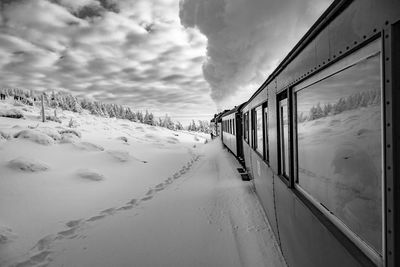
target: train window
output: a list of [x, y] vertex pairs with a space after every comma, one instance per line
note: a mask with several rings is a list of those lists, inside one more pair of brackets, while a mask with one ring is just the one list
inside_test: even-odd
[[279, 126], [279, 132], [280, 160], [279, 158], [280, 166], [280, 174], [287, 178], [289, 177], [289, 168], [290, 164], [289, 159], [289, 126], [288, 107], [288, 103], [286, 93], [281, 95], [278, 104], [279, 112], [278, 110]]
[[266, 161], [269, 161], [269, 152], [268, 135], [268, 108], [266, 102], [263, 106], [263, 110], [262, 115], [263, 113], [264, 131], [264, 153], [265, 153], [264, 157]]
[[348, 58], [326, 70], [324, 76], [305, 84], [300, 84], [295, 90], [294, 96], [296, 103], [297, 114], [296, 118], [297, 122], [297, 186], [323, 209], [327, 210], [343, 227], [355, 240], [360, 239], [379, 254], [382, 254], [382, 193], [381, 188], [383, 172], [382, 145], [383, 134], [382, 123], [380, 48], [378, 43], [374, 42]]
[[262, 120], [263, 122], [262, 106], [257, 106], [259, 107], [255, 108], [253, 112], [254, 116], [254, 148], [263, 158], [263, 127]]
[[243, 129], [244, 133], [243, 132], [244, 139], [248, 144], [249, 142], [249, 112], [245, 112], [247, 113], [244, 113], [244, 122], [243, 126], [244, 125]]

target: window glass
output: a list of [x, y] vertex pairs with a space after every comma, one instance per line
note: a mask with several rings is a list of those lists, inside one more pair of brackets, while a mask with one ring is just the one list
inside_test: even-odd
[[285, 98], [279, 101], [279, 110], [280, 144], [280, 167], [281, 175], [282, 173], [285, 177], [289, 177], [289, 141], [288, 136], [289, 132], [288, 109], [287, 98]]
[[265, 158], [268, 162], [269, 158], [269, 153], [268, 136], [268, 115], [267, 110], [268, 112], [267, 106], [265, 106], [263, 107], [264, 125], [264, 133], [265, 141], [264, 139], [265, 151]]
[[247, 143], [249, 140], [249, 123], [248, 112], [244, 113], [244, 123], [243, 127], [244, 131], [244, 139]]
[[381, 254], [382, 248], [382, 200], [381, 196], [382, 170], [382, 153], [381, 149], [382, 131], [382, 122], [380, 64], [380, 54], [378, 53], [351, 66], [327, 78], [296, 92], [295, 96], [297, 103], [297, 132], [298, 154], [298, 184], [302, 188], [340, 220], [357, 235]]
[[255, 147], [256, 151], [262, 155], [263, 155], [263, 132], [262, 117], [263, 119], [262, 111], [262, 107], [260, 106], [256, 108], [254, 113], [255, 117], [254, 119], [255, 123]]

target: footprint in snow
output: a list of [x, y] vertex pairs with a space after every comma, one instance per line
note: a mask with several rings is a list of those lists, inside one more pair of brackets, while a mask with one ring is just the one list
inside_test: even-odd
[[136, 205], [138, 203], [137, 199], [133, 199], [128, 202], [127, 203], [127, 204]]
[[116, 211], [116, 209], [114, 208], [108, 208], [110, 209], [106, 209], [100, 212], [103, 214], [111, 215], [115, 213]]
[[73, 220], [66, 223], [66, 226], [70, 228], [73, 228], [79, 226], [82, 221], [82, 219], [78, 219], [80, 220]]
[[57, 237], [57, 239], [60, 239], [69, 237], [73, 237], [73, 234], [74, 236], [77, 230], [77, 228], [72, 228], [70, 229], [58, 232]]
[[47, 251], [42, 251], [32, 255], [28, 260], [22, 261], [13, 266], [17, 267], [38, 266], [47, 266], [50, 262], [49, 258], [48, 260], [49, 255], [53, 252], [45, 250]]
[[39, 251], [42, 251], [46, 249], [49, 249], [52, 242], [54, 242], [55, 238], [55, 236], [53, 235], [48, 235], [39, 240], [33, 248], [34, 250], [35, 248]]
[[104, 218], [105, 217], [107, 216], [105, 215], [98, 215], [94, 216], [86, 220], [86, 221], [91, 222], [99, 220]]
[[146, 192], [146, 196], [153, 195], [154, 194], [154, 190], [153, 189], [149, 189], [147, 193]]
[[122, 210], [128, 210], [133, 208], [133, 205], [131, 204], [127, 205], [126, 205], [119, 208], [117, 210], [121, 211]]
[[152, 199], [154, 197], [151, 195], [146, 197], [145, 197], [140, 200], [145, 201]]

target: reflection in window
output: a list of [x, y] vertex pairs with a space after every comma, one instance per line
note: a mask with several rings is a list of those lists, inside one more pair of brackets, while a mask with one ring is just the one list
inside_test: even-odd
[[244, 132], [243, 137], [244, 135], [244, 139], [248, 144], [249, 140], [249, 137], [248, 139], [249, 133], [249, 113], [247, 112], [245, 113], [244, 114], [244, 122], [243, 126]]
[[286, 98], [279, 101], [279, 111], [280, 143], [280, 171], [284, 176], [289, 177], [289, 149], [288, 128], [288, 111], [287, 98]]
[[255, 142], [254, 147], [259, 154], [263, 155], [263, 134], [262, 115], [262, 107], [260, 106], [256, 108], [254, 112], [255, 118], [254, 117], [255, 125]]
[[322, 204], [356, 234], [381, 254], [382, 248], [382, 202], [381, 195], [382, 159], [381, 146], [382, 132], [381, 123], [380, 54], [375, 55], [361, 61], [356, 64], [306, 88], [296, 92], [297, 110], [298, 166], [298, 184], [318, 202]]

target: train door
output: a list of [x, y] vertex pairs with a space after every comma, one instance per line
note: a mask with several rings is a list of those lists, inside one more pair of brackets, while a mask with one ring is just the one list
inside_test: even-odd
[[236, 125], [236, 135], [237, 153], [237, 157], [240, 159], [241, 163], [244, 159], [243, 151], [242, 132], [242, 120], [240, 111], [235, 113]]

